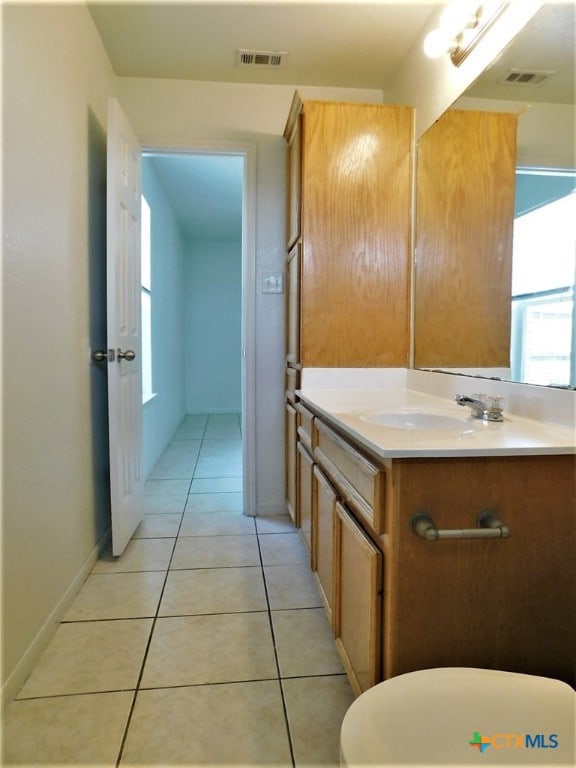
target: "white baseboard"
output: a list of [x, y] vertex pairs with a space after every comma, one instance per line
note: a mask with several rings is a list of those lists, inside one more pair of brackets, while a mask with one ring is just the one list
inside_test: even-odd
[[3, 709], [15, 698], [34, 668], [40, 657], [52, 638], [60, 622], [91, 572], [100, 555], [110, 540], [111, 532], [109, 528], [94, 548], [86, 561], [50, 614], [20, 659], [16, 666], [2, 686], [1, 695], [1, 703]]

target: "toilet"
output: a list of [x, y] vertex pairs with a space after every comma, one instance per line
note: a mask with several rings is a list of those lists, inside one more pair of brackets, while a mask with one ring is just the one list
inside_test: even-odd
[[357, 698], [348, 710], [342, 722], [340, 744], [340, 765], [350, 768], [372, 765], [402, 768], [431, 768], [479, 766], [576, 766], [576, 692], [567, 684], [557, 680], [524, 674], [473, 668], [436, 668], [417, 671], [391, 678], [367, 690]]

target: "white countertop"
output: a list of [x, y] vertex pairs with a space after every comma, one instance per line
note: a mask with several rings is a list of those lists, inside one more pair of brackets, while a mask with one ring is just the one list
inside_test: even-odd
[[[324, 416], [328, 421], [344, 430], [359, 443], [382, 458], [416, 457], [499, 456], [565, 454], [576, 454], [576, 428], [529, 419], [507, 412], [504, 405], [504, 422], [486, 422], [472, 416], [469, 408], [460, 406], [453, 400], [402, 386], [399, 376], [392, 376], [388, 381], [372, 382], [373, 386], [350, 387], [345, 384], [334, 387], [307, 386], [305, 376], [302, 389], [297, 393], [304, 403]], [[428, 414], [439, 419], [440, 428], [400, 427], [377, 425], [366, 419], [374, 414]]]

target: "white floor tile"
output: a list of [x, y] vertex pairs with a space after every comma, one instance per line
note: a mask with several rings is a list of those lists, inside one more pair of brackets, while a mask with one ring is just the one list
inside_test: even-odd
[[120, 557], [113, 557], [110, 547], [105, 551], [94, 567], [93, 573], [104, 573], [146, 571], [166, 571], [168, 567], [174, 546], [174, 538], [160, 538], [158, 539], [132, 539]]
[[190, 488], [190, 494], [202, 493], [233, 492], [242, 492], [243, 488], [243, 484], [242, 475], [234, 477], [193, 478]]
[[176, 496], [184, 496], [184, 503], [190, 486], [190, 481], [186, 479], [162, 479], [160, 480], [148, 479], [144, 486], [144, 496], [151, 496], [165, 495]]
[[196, 493], [189, 496], [185, 508], [186, 513], [194, 512], [203, 514], [217, 512], [228, 512], [235, 513], [240, 517], [243, 513], [243, 493]]
[[150, 475], [150, 480], [169, 479], [186, 479], [191, 480], [194, 473], [195, 468], [202, 441], [198, 440], [185, 440], [171, 443], [161, 457]]
[[267, 515], [269, 516], [258, 515], [255, 519], [258, 534], [288, 533], [292, 533], [296, 531], [295, 527], [289, 515]]
[[207, 513], [192, 512], [184, 515], [180, 532], [180, 537], [199, 536], [207, 536], [255, 534], [255, 528], [254, 519], [237, 512], [214, 512]]
[[336, 649], [331, 628], [322, 608], [312, 609], [272, 611], [274, 634], [281, 676], [286, 677], [339, 674], [345, 672]]
[[3, 754], [2, 765], [98, 766], [100, 768], [115, 767], [134, 694], [130, 692], [117, 692], [17, 701], [10, 704], [3, 720]]
[[176, 570], [169, 573], [159, 612], [160, 616], [172, 616], [259, 611], [267, 611], [267, 604], [261, 567], [244, 567], [189, 570]]
[[174, 539], [178, 534], [179, 529], [182, 518], [182, 514], [175, 514], [156, 513], [152, 514], [145, 514], [143, 520], [133, 534], [133, 539], [168, 538]]
[[299, 533], [283, 533], [281, 534], [270, 534], [262, 535], [259, 539], [260, 546], [262, 554], [262, 561], [264, 565], [279, 565], [310, 564], [310, 557], [301, 540]]
[[211, 414], [208, 419], [207, 427], [204, 436], [205, 439], [234, 439], [241, 440], [240, 420], [238, 414]]
[[106, 619], [152, 617], [156, 615], [165, 579], [165, 572], [145, 571], [146, 572], [94, 574], [90, 575], [64, 617], [64, 621], [86, 621]]
[[260, 565], [260, 558], [256, 536], [247, 535], [227, 536], [211, 536], [178, 538], [170, 569], [208, 568], [252, 566]]
[[142, 679], [142, 688], [148, 688], [277, 678], [276, 665], [268, 616], [266, 612], [194, 616], [173, 618], [159, 618], [155, 625]]
[[37, 665], [18, 695], [19, 699], [70, 694], [135, 689], [152, 625], [152, 619], [131, 619], [127, 620], [82, 622], [60, 625]]
[[[291, 766], [291, 758], [278, 681], [264, 681], [144, 691], [138, 694], [121, 765], [204, 766]], [[160, 726], [164, 723], [169, 724], [167, 731]]]
[[[188, 495], [184, 492], [180, 494], [145, 494], [144, 499], [144, 514], [182, 514], [184, 510]], [[150, 485], [155, 483], [162, 484], [160, 483], [182, 482], [180, 481], [151, 481], [145, 486], [145, 490]]]
[[322, 607], [323, 604], [310, 568], [307, 564], [265, 566], [264, 571], [269, 601], [271, 610], [305, 608]]
[[337, 768], [340, 764], [339, 759], [340, 731], [342, 721], [347, 710], [356, 698], [345, 675], [320, 677], [287, 679], [282, 681], [296, 765], [312, 765]]

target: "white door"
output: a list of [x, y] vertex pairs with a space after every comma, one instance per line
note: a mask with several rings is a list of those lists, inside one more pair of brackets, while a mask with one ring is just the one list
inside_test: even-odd
[[143, 516], [143, 486], [141, 452], [141, 407], [142, 397], [141, 374], [140, 221], [140, 179], [141, 149], [116, 99], [110, 99], [108, 117], [107, 182], [107, 307], [109, 426], [112, 533], [112, 551], [114, 556], [121, 555]]

